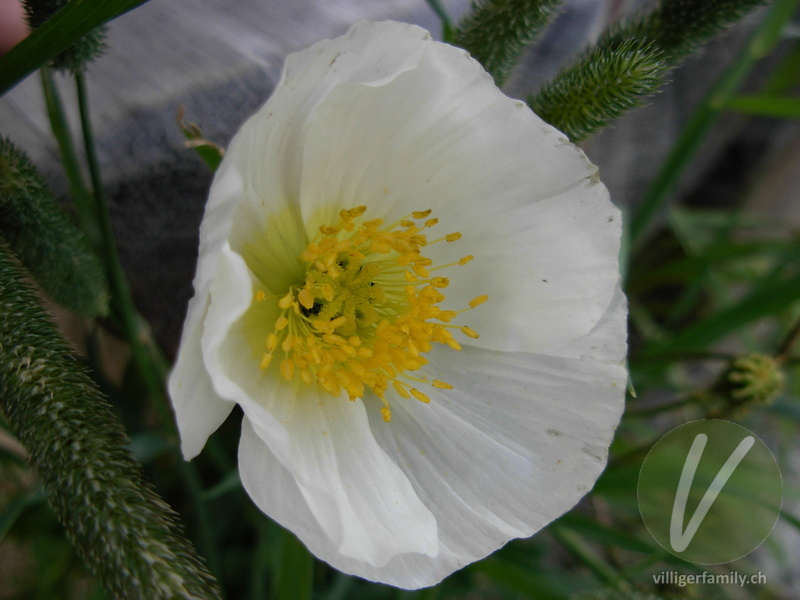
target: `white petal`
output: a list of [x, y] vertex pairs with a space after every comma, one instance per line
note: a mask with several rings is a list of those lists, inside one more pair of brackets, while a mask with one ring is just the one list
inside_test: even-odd
[[[205, 306], [216, 271], [221, 249], [226, 242], [230, 232], [234, 211], [243, 193], [244, 185], [238, 169], [233, 162], [229, 161], [221, 164], [213, 180], [200, 229], [200, 241], [198, 261], [194, 283], [194, 297]], [[184, 331], [196, 327], [201, 312], [194, 312], [190, 310], [184, 325]]]
[[200, 344], [203, 332], [203, 320], [207, 311], [207, 303], [204, 298], [193, 298], [189, 305], [189, 313], [182, 337], [179, 354], [168, 381], [168, 387], [181, 440], [181, 449], [186, 460], [190, 460], [199, 454], [209, 437], [225, 420], [235, 405], [221, 399], [215, 392], [210, 378], [204, 366]]
[[[459, 317], [458, 323], [468, 326], [480, 334], [479, 340], [463, 339], [464, 343], [494, 350], [548, 353], [582, 337], [595, 327], [608, 308], [619, 280], [618, 259], [621, 230], [620, 212], [609, 202], [607, 190], [602, 184], [584, 180], [565, 193], [505, 213], [489, 210], [484, 216], [472, 215], [472, 221], [465, 215], [461, 229], [464, 237], [457, 242], [432, 248], [429, 254], [436, 264], [447, 264], [458, 260], [459, 255], [470, 253], [476, 257], [468, 265], [447, 270], [451, 285], [445, 291], [447, 298], [442, 306], [455, 310], [465, 308], [470, 300], [481, 294], [488, 294], [490, 300]], [[464, 213], [473, 212], [465, 207]]]
[[[268, 289], [285, 289], [299, 277], [297, 257], [308, 243], [297, 205], [305, 123], [311, 111], [332, 87], [343, 81], [371, 82], [381, 80], [414, 64], [419, 55], [419, 40], [430, 36], [418, 27], [396, 23], [355, 25], [346, 38], [321, 42], [288, 58], [280, 84], [266, 105], [249, 119], [232, 141], [213, 181], [200, 230], [200, 248], [194, 285], [195, 293], [184, 327], [184, 332], [170, 386], [186, 456], [191, 457], [199, 452], [208, 436], [230, 412], [231, 406], [214, 395], [210, 381], [199, 358], [199, 341], [204, 335], [203, 322], [223, 247], [229, 243], [259, 275]], [[381, 56], [361, 51], [376, 39], [388, 40]], [[215, 330], [222, 336], [229, 328], [231, 321], [221, 314], [222, 323]], [[221, 382], [228, 390], [222, 397], [231, 398], [237, 395], [231, 386]]]
[[[344, 83], [331, 91], [312, 114], [306, 140], [302, 201], [305, 220], [334, 205], [354, 206], [362, 203], [393, 220], [414, 211], [434, 207], [437, 213], [448, 208], [455, 212], [467, 205], [518, 206], [563, 192], [582, 179], [593, 176], [597, 171], [565, 136], [543, 122], [522, 103], [504, 96], [481, 66], [463, 51], [447, 45], [427, 42], [418, 65], [379, 84], [359, 85]], [[335, 198], [331, 198], [330, 189], [338, 190]]]
[[287, 425], [291, 437], [292, 459], [291, 469], [309, 506], [325, 529], [333, 510], [338, 518], [338, 528], [342, 535], [339, 552], [345, 556], [363, 561], [376, 566], [382, 566], [397, 554], [412, 552], [435, 556], [438, 550], [436, 523], [431, 513], [420, 500], [403, 472], [377, 444], [370, 429], [365, 408], [361, 402], [324, 396], [316, 403], [300, 403], [293, 418]]
[[[433, 585], [463, 565], [485, 556], [513, 537], [530, 535], [567, 510], [590, 488], [603, 467], [611, 435], [622, 411], [625, 374], [620, 365], [625, 355], [625, 324], [624, 297], [619, 291], [609, 311], [591, 334], [561, 350], [565, 357], [514, 355], [466, 349], [462, 353], [443, 351], [441, 377], [451, 377], [464, 391], [434, 393], [431, 404], [393, 402], [393, 421], [383, 424], [375, 407], [368, 407], [373, 429], [382, 447], [392, 455], [436, 517], [439, 530], [439, 554], [433, 559], [414, 553], [398, 555], [381, 568], [343, 555], [314, 519], [294, 478], [268, 451], [246, 420], [240, 449], [240, 467], [244, 487], [262, 509], [296, 533], [314, 554], [344, 572], [410, 589]], [[586, 348], [593, 348], [599, 359], [583, 357]], [[505, 388], [497, 389], [492, 382], [503, 376]]]
[[233, 408], [233, 404], [220, 398], [215, 391], [202, 359], [201, 345], [204, 332], [204, 324], [210, 300], [209, 294], [216, 274], [220, 252], [230, 230], [233, 212], [243, 187], [238, 171], [231, 162], [220, 166], [212, 185], [200, 232], [200, 247], [194, 285], [194, 295], [189, 304], [175, 365], [169, 377], [168, 386], [181, 438], [182, 451], [187, 461], [199, 454], [210, 434], [218, 428]]
[[[253, 277], [242, 258], [226, 244], [220, 252], [216, 273], [210, 293], [211, 300], [204, 323], [202, 342], [202, 358], [217, 395], [225, 400], [238, 403], [253, 419], [264, 438], [270, 440], [272, 451], [286, 459], [288, 448], [287, 434], [284, 428], [270, 412], [265, 399], [253, 397], [247, 390], [256, 383], [263, 385], [268, 375], [259, 368], [261, 355], [255, 348], [259, 335], [261, 340], [266, 340], [266, 331], [274, 321], [274, 317], [246, 321], [242, 318], [251, 308], [273, 310], [278, 310], [268, 302], [258, 303], [253, 301]], [[254, 331], [246, 332], [244, 324], [253, 326]], [[231, 365], [236, 365], [235, 373], [231, 375]]]
[[589, 334], [572, 343], [549, 352], [553, 356], [581, 359], [585, 357], [592, 357], [598, 360], [621, 363], [625, 361], [627, 356], [627, 319], [628, 311], [627, 298], [618, 284], [605, 315]]
[[224, 161], [236, 164], [245, 183], [241, 204], [237, 210], [231, 244], [266, 284], [274, 289], [285, 287], [300, 275], [296, 258], [309, 243], [300, 217], [299, 198], [307, 122], [317, 105], [336, 87], [350, 83], [375, 84], [415, 66], [420, 53], [420, 40], [431, 37], [427, 32], [415, 26], [389, 22], [356, 24], [346, 36], [332, 40], [325, 40], [287, 58], [281, 81], [265, 106], [246, 122], [231, 144]]
[[[431, 577], [426, 572], [430, 558], [421, 554], [405, 554], [395, 557], [384, 567], [375, 567], [365, 562], [342, 555], [338, 549], [338, 543], [329, 538], [312, 514], [306, 501], [292, 474], [284, 468], [255, 432], [249, 420], [244, 418], [242, 428], [242, 435], [239, 448], [239, 462], [240, 474], [244, 488], [256, 504], [276, 521], [296, 534], [314, 555], [341, 571], [375, 581], [379, 581], [406, 588], [416, 588], [424, 586]], [[449, 571], [457, 569], [455, 565]]]
[[204, 359], [218, 395], [240, 404], [262, 442], [294, 476], [312, 513], [328, 538], [338, 541], [338, 553], [377, 565], [383, 564], [399, 553], [412, 552], [435, 554], [437, 550], [435, 520], [419, 500], [405, 475], [377, 445], [370, 431], [363, 403], [321, 394], [316, 388], [300, 387], [283, 381], [273, 369], [259, 370], [259, 336], [263, 341], [273, 319], [246, 317], [247, 310], [258, 310], [261, 303], [253, 302], [252, 279], [244, 261], [228, 247], [224, 247], [218, 265], [218, 273], [213, 285], [203, 341]]
[[335, 223], [339, 208], [367, 205], [367, 218], [383, 217], [390, 223], [416, 210], [433, 209], [440, 222], [428, 234], [429, 240], [456, 231], [463, 234], [462, 241], [428, 246], [423, 252], [438, 264], [448, 264], [470, 253], [477, 258], [467, 266], [440, 274], [450, 277], [449, 308], [461, 309], [474, 297], [487, 293], [492, 300], [471, 315], [481, 336], [478, 346], [499, 350], [544, 352], [585, 335], [597, 323], [608, 306], [617, 281], [620, 228], [619, 211], [609, 202], [607, 189], [596, 179], [596, 169], [561, 133], [543, 123], [527, 107], [502, 95], [479, 64], [455, 48], [429, 43], [417, 66], [379, 85], [342, 85], [331, 91], [312, 116], [306, 140], [301, 203], [309, 233], [320, 225]]
[[[292, 530], [319, 556], [337, 567], [346, 559], [377, 567], [383, 566], [396, 555], [410, 552], [434, 556], [438, 550], [436, 523], [431, 513], [420, 501], [405, 475], [376, 443], [370, 431], [363, 403], [328, 397], [314, 402], [300, 402], [292, 419], [286, 425], [290, 433], [291, 461], [288, 465], [277, 459], [253, 428], [251, 419], [247, 418], [240, 447], [240, 456], [255, 457], [240, 462], [242, 478], [248, 492], [261, 509]], [[279, 477], [275, 482], [264, 475], [265, 470]], [[289, 489], [299, 491], [298, 497], [293, 497]]]
[[[357, 24], [346, 37], [320, 43], [288, 58], [281, 82], [272, 97], [233, 140], [215, 181], [201, 231], [201, 249], [193, 301], [170, 391], [177, 390], [176, 410], [189, 436], [183, 452], [195, 454], [235, 401], [245, 413], [240, 454], [242, 480], [259, 507], [297, 533], [315, 554], [344, 571], [409, 589], [434, 584], [460, 566], [482, 557], [514, 537], [529, 535], [571, 507], [591, 486], [604, 466], [609, 442], [621, 413], [624, 390], [624, 297], [616, 293], [619, 215], [583, 154], [521, 104], [503, 96], [476, 62], [459, 50], [431, 42], [427, 33], [410, 25]], [[382, 423], [376, 397], [351, 402], [278, 377], [276, 365], [259, 369], [265, 341], [278, 312], [274, 302], [254, 303], [254, 289], [279, 294], [305, 278], [298, 257], [320, 223], [334, 223], [340, 208], [368, 205], [367, 217], [394, 220], [414, 210], [434, 209], [441, 222], [428, 238], [459, 230], [464, 241], [427, 247], [438, 265], [471, 253], [476, 260], [450, 274], [447, 303], [459, 310], [473, 297], [489, 293], [491, 301], [460, 316], [482, 337], [459, 353], [446, 348], [431, 352], [428, 375], [455, 384], [456, 390], [428, 390], [432, 403], [392, 400], [393, 422]], [[193, 421], [192, 407], [207, 414]]]
[[[430, 390], [431, 404], [393, 401], [393, 419], [387, 426], [370, 413], [373, 428], [382, 447], [392, 454], [436, 517], [441, 541], [440, 553], [424, 570], [425, 585], [435, 583], [458, 567], [486, 556], [512, 538], [529, 536], [571, 508], [590, 489], [605, 466], [608, 448], [623, 409], [626, 374], [622, 362], [625, 353], [597, 358], [581, 356], [567, 358], [517, 353], [501, 353], [465, 347], [462, 352], [438, 351], [431, 354], [432, 375], [456, 385], [456, 390]], [[625, 312], [613, 309], [589, 336], [599, 341], [612, 337], [625, 340]], [[581, 340], [572, 354], [579, 355], [586, 340]]]

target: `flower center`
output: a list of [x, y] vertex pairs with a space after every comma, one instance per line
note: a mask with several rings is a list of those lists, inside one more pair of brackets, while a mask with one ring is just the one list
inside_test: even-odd
[[[265, 370], [278, 352], [282, 357], [279, 368], [283, 379], [318, 385], [337, 398], [344, 389], [352, 401], [370, 390], [383, 401], [382, 416], [387, 423], [392, 417], [386, 394], [391, 386], [402, 398], [430, 402], [429, 397], [417, 388], [422, 384], [445, 389], [454, 387], [445, 382], [412, 375], [429, 362], [424, 356], [436, 342], [460, 351], [461, 347], [450, 332], [454, 328], [471, 338], [479, 338], [471, 328], [450, 324], [458, 315], [487, 301], [487, 295], [475, 297], [463, 311], [444, 310], [438, 306], [445, 298], [442, 291], [450, 284], [447, 278], [430, 274], [437, 270], [466, 264], [474, 258], [469, 255], [452, 264], [434, 267], [430, 259], [422, 255], [423, 247], [436, 243], [457, 241], [462, 235], [454, 232], [429, 243], [423, 231], [438, 224], [438, 219], [430, 218], [431, 210], [416, 212], [385, 228], [381, 218], [355, 224], [367, 209], [362, 206], [342, 211], [337, 225], [320, 227], [319, 233], [299, 257], [307, 265], [303, 285], [292, 286], [286, 295], [276, 300], [281, 313], [266, 340], [266, 351], [259, 366]], [[256, 301], [268, 299], [264, 291], [257, 291]]]

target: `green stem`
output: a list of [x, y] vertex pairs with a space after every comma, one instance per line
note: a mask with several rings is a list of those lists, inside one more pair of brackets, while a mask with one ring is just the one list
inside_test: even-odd
[[61, 99], [51, 69], [45, 67], [40, 70], [41, 80], [51, 128], [58, 144], [63, 166], [68, 179], [80, 226], [96, 254], [101, 255], [102, 241], [101, 234], [94, 217], [96, 209], [94, 198], [85, 181], [81, 166], [76, 153]]
[[[95, 202], [95, 220], [101, 232], [103, 249], [102, 253], [112, 290], [112, 305], [121, 321], [126, 339], [131, 349], [133, 360], [159, 415], [162, 424], [170, 436], [175, 436], [177, 431], [169, 405], [164, 384], [168, 370], [167, 363], [151, 334], [150, 328], [137, 312], [118, 254], [96, 152], [93, 131], [90, 119], [88, 96], [84, 73], [78, 72], [75, 76], [81, 122], [88, 168], [90, 173]], [[195, 465], [182, 461], [181, 474], [186, 482], [189, 495], [197, 511], [198, 532], [203, 552], [207, 558], [222, 587], [220, 563], [216, 550], [210, 516], [205, 504], [200, 497], [201, 486]]]
[[278, 527], [260, 515], [255, 521], [258, 538], [255, 545], [255, 549], [252, 554], [253, 560], [250, 570], [250, 597], [254, 600], [261, 600], [269, 597], [269, 590], [267, 584], [267, 576], [272, 557], [272, 534], [278, 532]]
[[206, 504], [200, 498], [202, 492], [200, 478], [194, 465], [186, 461], [180, 460], [181, 475], [188, 485], [190, 494], [196, 511], [196, 518], [198, 538], [198, 547], [208, 564], [210, 570], [215, 576], [221, 587], [223, 585], [221, 560], [218, 552], [210, 515]]
[[282, 529], [281, 534], [279, 565], [272, 598], [299, 600], [310, 600], [313, 592], [313, 558], [305, 547], [292, 532]]
[[648, 228], [679, 179], [685, 168], [689, 164], [718, 117], [757, 61], [768, 55], [780, 39], [783, 28], [800, 4], [800, 0], [778, 0], [773, 6], [728, 70], [718, 79], [684, 127], [676, 143], [645, 196], [632, 215], [630, 226], [633, 248], [641, 243]]
[[442, 23], [442, 29], [443, 41], [447, 43], [453, 43], [455, 35], [455, 30], [449, 14], [440, 0], [427, 0], [428, 4], [436, 15], [438, 16]]
[[781, 342], [776, 352], [776, 359], [779, 363], [784, 364], [787, 362], [791, 355], [792, 350], [795, 344], [800, 338], [800, 318], [794, 324], [790, 331], [789, 331]]
[[697, 398], [691, 395], [673, 402], [669, 402], [653, 406], [641, 407], [637, 407], [635, 406], [626, 408], [625, 412], [625, 416], [638, 416], [636, 417], [650, 416], [684, 407], [689, 404], [693, 403]]
[[81, 123], [87, 162], [90, 174], [95, 201], [95, 220], [101, 232], [104, 262], [112, 289], [113, 306], [121, 319], [126, 339], [130, 346], [133, 357], [150, 397], [154, 403], [163, 424], [171, 433], [175, 434], [175, 428], [169, 408], [163, 383], [167, 372], [166, 362], [156, 347], [149, 328], [136, 310], [128, 284], [118, 255], [95, 147], [94, 136], [90, 118], [88, 97], [84, 73], [80, 72], [75, 74]]

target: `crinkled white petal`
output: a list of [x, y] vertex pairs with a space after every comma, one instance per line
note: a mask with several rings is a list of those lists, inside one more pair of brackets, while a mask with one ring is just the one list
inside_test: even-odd
[[445, 307], [459, 310], [477, 295], [487, 293], [492, 300], [469, 316], [482, 338], [473, 344], [496, 350], [543, 352], [583, 336], [595, 325], [608, 307], [618, 276], [620, 216], [597, 177], [597, 169], [562, 134], [541, 121], [521, 103], [503, 96], [480, 65], [460, 50], [440, 44], [428, 44], [417, 66], [379, 85], [342, 85], [332, 91], [312, 114], [307, 132], [300, 203], [310, 236], [322, 224], [335, 223], [340, 208], [367, 205], [366, 218], [380, 217], [391, 223], [417, 210], [432, 208], [440, 223], [426, 232], [429, 240], [457, 231], [464, 235], [459, 242], [430, 245], [423, 250], [437, 264], [448, 264], [470, 253], [476, 259], [463, 267], [440, 273], [450, 279]]
[[455, 310], [463, 308], [478, 294], [488, 294], [489, 301], [459, 316], [458, 323], [468, 326], [481, 335], [478, 340], [464, 339], [463, 343], [493, 350], [548, 353], [582, 337], [596, 325], [609, 306], [619, 279], [618, 261], [621, 220], [619, 212], [608, 200], [608, 192], [601, 183], [588, 179], [561, 194], [505, 212], [489, 210], [485, 216], [465, 207], [462, 217], [451, 220], [461, 222], [462, 240], [451, 244], [434, 246], [428, 254], [438, 264], [453, 263], [467, 251], [476, 258], [467, 264], [447, 271], [450, 283], [443, 306]]
[[[457, 382], [459, 390], [436, 392], [430, 405], [394, 400], [392, 421], [387, 424], [368, 406], [371, 426], [380, 444], [403, 469], [437, 520], [439, 553], [433, 558], [417, 553], [400, 554], [381, 567], [343, 555], [314, 518], [292, 474], [283, 467], [246, 422], [240, 447], [240, 469], [244, 486], [259, 506], [298, 535], [314, 554], [340, 570], [369, 579], [411, 589], [433, 585], [457, 569], [494, 551], [512, 538], [529, 536], [571, 508], [592, 486], [605, 464], [608, 447], [622, 411], [626, 376], [624, 368], [626, 307], [623, 294], [618, 291], [607, 314], [589, 335], [561, 349], [558, 357], [466, 349], [460, 353], [443, 351], [437, 374]], [[505, 380], [502, 388], [489, 382], [498, 378]], [[595, 357], [586, 357], [586, 349], [594, 351]]]
[[[320, 556], [335, 565], [339, 560], [348, 559], [374, 567], [382, 567], [397, 554], [412, 553], [434, 557], [438, 551], [437, 524], [431, 512], [420, 500], [405, 474], [376, 443], [367, 421], [366, 411], [362, 403], [328, 397], [312, 402], [314, 396], [301, 398], [286, 426], [290, 433], [292, 458], [288, 465], [276, 460], [294, 483], [289, 488], [299, 490], [299, 496], [286, 506], [286, 488], [257, 476], [260, 469], [278, 470], [277, 465], [265, 465], [273, 455], [257, 432], [242, 439], [240, 452], [259, 458], [239, 465], [247, 490], [261, 508], [297, 534], [316, 553], [316, 548], [329, 548], [327, 555]], [[317, 524], [312, 527], [309, 518]]]
[[204, 325], [209, 303], [209, 293], [215, 277], [221, 248], [229, 234], [233, 212], [242, 189], [242, 181], [235, 167], [229, 163], [220, 167], [212, 185], [201, 228], [198, 264], [194, 284], [195, 295], [190, 301], [184, 325], [177, 359], [168, 381], [168, 388], [172, 401], [181, 438], [183, 456], [188, 460], [199, 454], [210, 434], [218, 428], [233, 408], [233, 404], [222, 400], [216, 392], [202, 359], [201, 341], [204, 333]]
[[345, 36], [332, 40], [326, 40], [287, 57], [281, 81], [265, 106], [246, 122], [232, 142], [224, 160], [236, 165], [246, 185], [234, 220], [231, 246], [242, 255], [265, 284], [276, 289], [294, 281], [298, 275], [297, 255], [309, 244], [300, 210], [301, 187], [308, 122], [316, 108], [334, 89], [346, 84], [378, 85], [415, 66], [429, 34], [418, 27], [399, 23], [358, 23]]
[[248, 311], [260, 311], [263, 303], [253, 302], [252, 276], [242, 258], [225, 245], [218, 263], [218, 273], [211, 290], [211, 301], [205, 321], [203, 341], [204, 360], [219, 396], [240, 404], [259, 438], [292, 474], [308, 506], [327, 537], [337, 541], [340, 554], [378, 565], [385, 563], [396, 554], [410, 552], [436, 555], [436, 522], [411, 486], [405, 474], [376, 443], [368, 424], [362, 401], [350, 402], [344, 397], [335, 398], [316, 389], [284, 382], [274, 371], [263, 372], [259, 367], [259, 356], [254, 345], [266, 339], [267, 327], [275, 321], [266, 315], [247, 315]]
[[[276, 447], [271, 438], [264, 439], [261, 426], [255, 424], [262, 415], [245, 408], [245, 424], [240, 449], [240, 473], [247, 491], [262, 510], [293, 531], [319, 556], [335, 565], [344, 558], [376, 567], [381, 567], [397, 554], [410, 553], [433, 556], [438, 552], [437, 524], [429, 510], [420, 500], [405, 474], [377, 444], [369, 427], [363, 402], [308, 394], [274, 399], [291, 406], [288, 417], [281, 421], [288, 433], [288, 454], [280, 459], [271, 449]], [[283, 474], [289, 482], [274, 481], [261, 475], [265, 470]], [[326, 554], [320, 554], [317, 548], [327, 548]], [[255, 458], [242, 461], [242, 454]]]
[[[245, 411], [250, 411], [260, 434], [272, 444], [272, 449], [286, 461], [289, 454], [287, 431], [261, 398], [254, 398], [247, 390], [254, 380], [265, 382], [264, 375], [259, 368], [260, 355], [255, 352], [250, 340], [242, 330], [242, 319], [253, 304], [253, 276], [242, 258], [225, 243], [220, 252], [216, 274], [210, 292], [210, 303], [204, 322], [204, 329], [201, 344], [203, 361], [218, 396], [227, 401], [240, 404]], [[242, 368], [238, 370], [239, 377], [230, 377], [230, 364], [239, 364]], [[240, 363], [235, 359], [246, 356], [246, 362]], [[234, 327], [238, 323], [238, 330], [234, 333]], [[261, 327], [268, 326], [269, 319]], [[286, 398], [291, 403], [291, 395]]]
[[234, 407], [233, 403], [222, 400], [216, 393], [203, 361], [200, 342], [203, 334], [203, 320], [207, 311], [207, 299], [194, 297], [190, 303], [187, 323], [194, 322], [196, 326], [185, 328], [178, 357], [168, 382], [168, 387], [173, 406], [180, 435], [182, 452], [186, 460], [190, 460], [199, 454], [209, 437], [224, 421]]
[[[431, 404], [392, 402], [393, 417], [389, 427], [371, 414], [371, 424], [382, 447], [395, 457], [435, 516], [439, 527], [440, 553], [426, 569], [423, 585], [436, 583], [454, 569], [486, 556], [512, 538], [529, 536], [570, 509], [589, 491], [605, 466], [609, 446], [623, 410], [626, 379], [624, 360], [626, 310], [622, 293], [590, 335], [562, 349], [562, 357], [500, 352], [465, 347], [460, 353], [437, 350], [431, 353], [431, 374], [455, 385], [455, 390], [430, 390]], [[613, 353], [598, 352], [592, 357], [582, 353], [587, 346], [604, 346]]]
[[[423, 29], [396, 23], [360, 23], [342, 38], [322, 42], [287, 58], [283, 76], [271, 99], [236, 135], [216, 176], [203, 222], [195, 292], [170, 385], [186, 457], [195, 455], [236, 402], [245, 411], [239, 465], [246, 490], [261, 508], [296, 533], [316, 555], [343, 571], [410, 589], [434, 584], [456, 569], [493, 551], [511, 538], [529, 535], [570, 508], [593, 484], [605, 464], [608, 445], [622, 409], [625, 386], [625, 305], [618, 284], [619, 215], [583, 154], [519, 102], [504, 97], [479, 65], [460, 50], [433, 42]], [[490, 301], [458, 317], [482, 335], [459, 353], [443, 346], [430, 353], [425, 375], [452, 383], [455, 390], [424, 389], [433, 399], [429, 405], [393, 397], [391, 423], [382, 422], [379, 400], [371, 395], [353, 402], [324, 394], [318, 387], [282, 380], [276, 363], [263, 370], [258, 367], [278, 312], [275, 299], [305, 278], [299, 257], [321, 224], [335, 224], [340, 209], [367, 205], [367, 218], [397, 219], [431, 207], [441, 223], [428, 233], [428, 239], [459, 230], [463, 241], [428, 245], [424, 252], [440, 265], [471, 253], [473, 262], [447, 271], [446, 308], [461, 309], [477, 295], [489, 294]], [[270, 301], [255, 301], [255, 290], [265, 291]]]

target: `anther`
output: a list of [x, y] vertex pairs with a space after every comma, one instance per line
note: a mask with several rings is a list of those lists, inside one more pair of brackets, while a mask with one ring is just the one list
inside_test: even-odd
[[410, 388], [410, 392], [415, 398], [421, 402], [426, 404], [430, 402], [430, 397], [425, 394], [421, 392], [415, 388]]
[[478, 339], [480, 337], [479, 336], [475, 331], [470, 328], [466, 326], [462, 326], [460, 329], [462, 333], [474, 339]]
[[268, 335], [266, 342], [266, 347], [268, 352], [271, 353], [274, 351], [277, 346], [278, 342], [277, 336], [273, 333]]
[[482, 295], [475, 298], [469, 302], [469, 306], [474, 309], [475, 308], [480, 305], [484, 303], [489, 299], [488, 295]]
[[297, 297], [301, 305], [307, 309], [312, 309], [314, 305], [314, 298], [312, 294], [308, 290], [304, 288], [299, 292]]
[[287, 295], [280, 299], [278, 304], [280, 309], [287, 309], [292, 306], [294, 299], [293, 295], [290, 291]]

